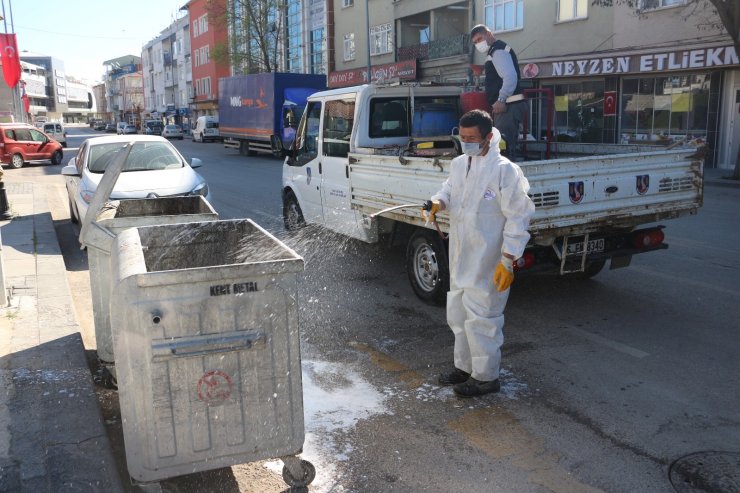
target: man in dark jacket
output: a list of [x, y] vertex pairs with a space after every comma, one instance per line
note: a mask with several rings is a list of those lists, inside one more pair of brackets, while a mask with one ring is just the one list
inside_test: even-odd
[[529, 104], [524, 97], [520, 84], [520, 72], [516, 54], [505, 42], [495, 39], [493, 32], [486, 26], [481, 24], [474, 27], [471, 32], [471, 41], [479, 52], [486, 54], [485, 69], [485, 87], [488, 103], [490, 104], [495, 126], [501, 133], [506, 143], [507, 154], [510, 159], [515, 160], [519, 157], [518, 148], [519, 127], [529, 110]]

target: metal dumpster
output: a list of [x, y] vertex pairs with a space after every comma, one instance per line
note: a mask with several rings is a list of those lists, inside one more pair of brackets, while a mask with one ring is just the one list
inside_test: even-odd
[[97, 350], [99, 360], [115, 377], [114, 356], [111, 334], [110, 311], [111, 276], [110, 269], [110, 253], [113, 240], [119, 232], [132, 227], [202, 221], [217, 220], [219, 216], [208, 201], [203, 196], [189, 196], [107, 201], [125, 163], [128, 152], [120, 152], [118, 160], [113, 162], [107, 167], [84, 219], [79, 241], [87, 250]]
[[[186, 197], [176, 197], [128, 200], [106, 202], [94, 221], [115, 235], [131, 227], [199, 221], [218, 220], [218, 215], [209, 203], [202, 196], [190, 196]], [[88, 249], [88, 259], [98, 359], [106, 366], [110, 367], [115, 362], [111, 335], [110, 312], [111, 275], [110, 268], [110, 247], [108, 242], [101, 244], [85, 243]]]
[[[111, 256], [114, 282], [111, 320], [128, 470], [133, 479], [144, 482], [274, 457], [292, 456], [303, 449], [304, 431], [298, 316], [295, 294], [297, 274], [303, 270], [303, 258], [249, 219], [132, 228], [118, 234]], [[309, 463], [290, 457], [282, 474], [289, 484], [297, 486], [309, 484], [316, 472]]]

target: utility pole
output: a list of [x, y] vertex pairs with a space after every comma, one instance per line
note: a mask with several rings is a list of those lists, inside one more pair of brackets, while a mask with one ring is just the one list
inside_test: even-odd
[[372, 82], [372, 76], [371, 55], [370, 42], [371, 44], [370, 33], [369, 6], [369, 0], [365, 0], [366, 25], [367, 45], [367, 64], [368, 84]]

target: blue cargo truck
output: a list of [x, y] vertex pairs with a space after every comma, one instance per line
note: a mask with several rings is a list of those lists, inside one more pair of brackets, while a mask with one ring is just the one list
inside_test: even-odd
[[284, 156], [291, 146], [308, 96], [326, 88], [326, 79], [324, 75], [284, 73], [263, 73], [222, 78], [219, 83], [219, 118], [220, 134], [223, 139], [225, 147], [238, 149], [241, 155], [253, 155], [257, 152], [271, 153], [277, 156]]

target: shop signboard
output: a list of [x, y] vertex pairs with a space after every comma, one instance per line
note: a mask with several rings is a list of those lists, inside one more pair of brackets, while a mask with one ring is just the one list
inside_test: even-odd
[[[398, 79], [399, 80], [416, 80], [417, 71], [416, 60], [408, 60], [399, 62], [386, 64], [375, 66], [371, 66], [372, 74], [372, 82], [379, 82]], [[330, 73], [328, 79], [328, 87], [331, 88], [343, 87], [368, 83], [367, 68], [362, 68], [339, 71]]]

